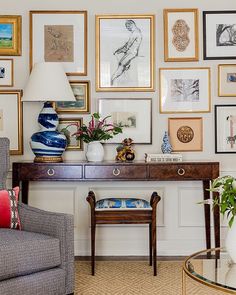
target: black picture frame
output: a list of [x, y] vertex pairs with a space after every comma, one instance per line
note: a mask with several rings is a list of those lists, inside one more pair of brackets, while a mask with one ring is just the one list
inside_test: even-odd
[[[208, 42], [212, 44], [212, 40], [210, 40], [210, 36], [214, 40], [214, 34], [212, 34], [212, 30], [214, 30], [213, 26], [211, 27], [208, 22], [207, 24], [207, 19], [208, 17], [212, 17], [212, 15], [217, 15], [215, 16], [221, 15], [225, 15], [226, 17], [226, 23], [229, 22], [229, 14], [235, 14], [234, 18], [236, 19], [236, 10], [225, 10], [221, 11], [203, 11], [203, 59], [206, 60], [217, 60], [232, 59], [236, 59], [236, 44], [231, 46], [232, 45], [221, 45], [224, 50], [225, 53], [225, 46], [230, 47], [234, 49], [235, 53], [235, 55], [230, 55], [232, 54], [226, 55], [222, 54], [216, 55], [210, 55], [209, 53]], [[216, 47], [221, 47], [216, 45], [214, 49], [212, 49], [214, 53], [218, 51], [219, 53], [220, 49]], [[208, 37], [207, 30], [211, 33]], [[235, 20], [235, 24], [236, 26], [236, 22]], [[218, 50], [213, 50], [216, 49]]]

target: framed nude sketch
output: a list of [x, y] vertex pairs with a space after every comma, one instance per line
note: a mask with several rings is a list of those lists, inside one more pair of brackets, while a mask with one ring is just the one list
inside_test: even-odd
[[154, 15], [98, 15], [96, 18], [96, 91], [154, 91], [154, 34]]
[[58, 62], [62, 63], [67, 75], [87, 75], [87, 11], [30, 11], [30, 70], [35, 62]]

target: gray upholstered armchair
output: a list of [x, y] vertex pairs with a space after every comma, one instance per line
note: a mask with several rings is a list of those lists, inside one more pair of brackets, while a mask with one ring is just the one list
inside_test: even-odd
[[[0, 295], [58, 295], [73, 294], [74, 286], [74, 249], [73, 216], [66, 214], [48, 212], [34, 208], [24, 204], [19, 204], [19, 213], [21, 222], [22, 230], [0, 228]], [[9, 166], [9, 140], [6, 138], [0, 138], [0, 189], [5, 188], [6, 184], [6, 178]]]

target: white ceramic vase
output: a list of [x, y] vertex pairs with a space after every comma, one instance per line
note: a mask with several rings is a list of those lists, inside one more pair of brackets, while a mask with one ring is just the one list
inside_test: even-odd
[[89, 143], [88, 143], [86, 155], [87, 160], [91, 162], [101, 162], [103, 160], [104, 156], [104, 149], [102, 144], [98, 141], [94, 141]]
[[236, 263], [236, 220], [235, 220], [232, 225], [230, 229], [229, 227], [228, 230], [227, 236], [225, 242], [225, 247], [233, 262]]

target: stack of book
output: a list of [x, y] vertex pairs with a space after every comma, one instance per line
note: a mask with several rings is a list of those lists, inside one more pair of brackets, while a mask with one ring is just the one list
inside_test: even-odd
[[145, 153], [145, 161], [148, 162], [178, 162], [182, 161], [182, 155], [177, 153], [165, 154], [149, 154]]

